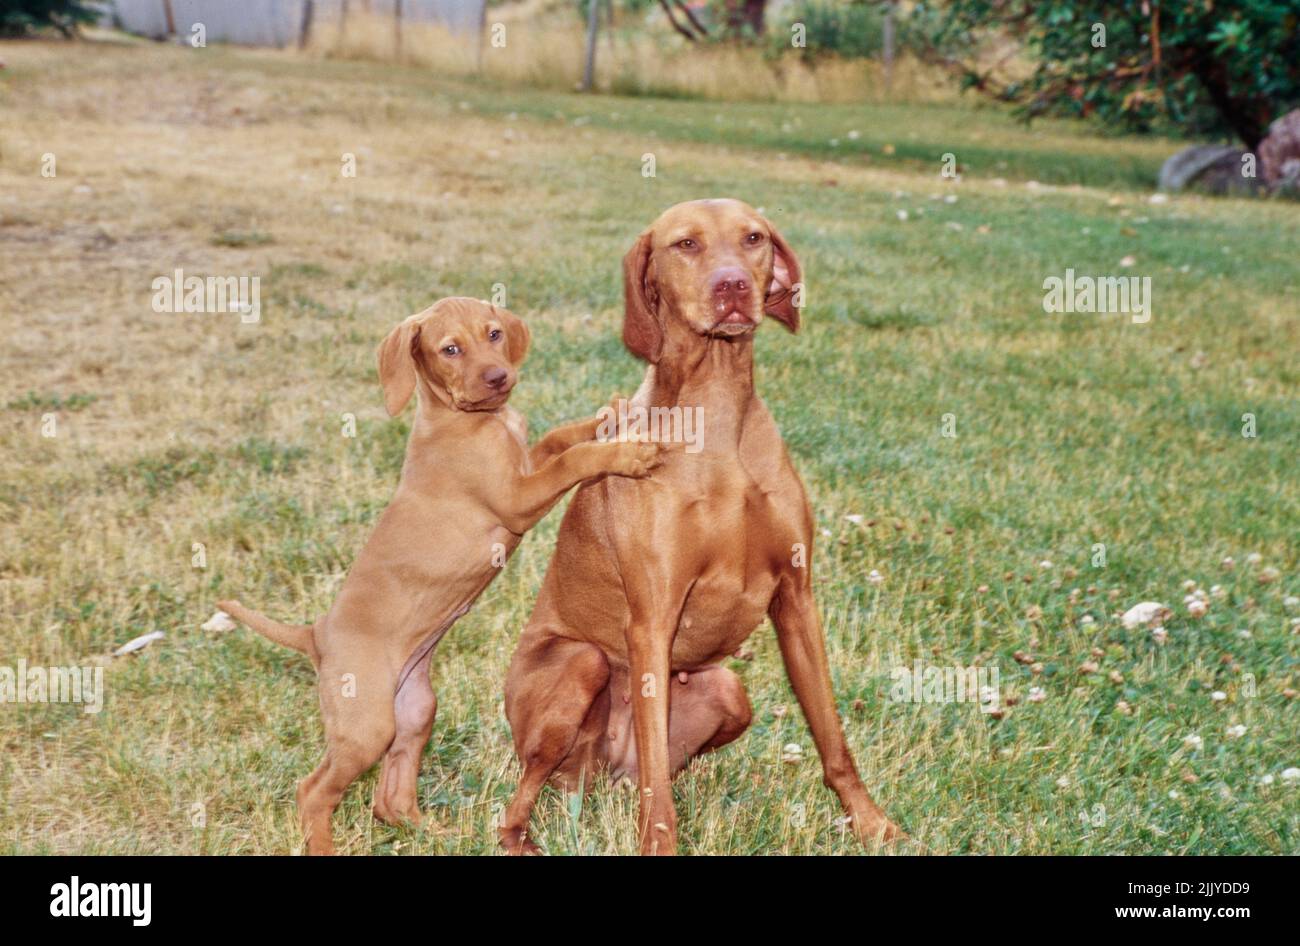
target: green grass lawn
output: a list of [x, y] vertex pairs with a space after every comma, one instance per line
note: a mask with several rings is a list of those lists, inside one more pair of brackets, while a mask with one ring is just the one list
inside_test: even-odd
[[[490, 295], [498, 283], [533, 328], [534, 348], [513, 401], [538, 433], [637, 387], [641, 368], [620, 346], [620, 258], [643, 226], [674, 201], [732, 195], [764, 209], [802, 259], [809, 293], [801, 335], [766, 326], [756, 343], [757, 381], [807, 482], [821, 535], [814, 565], [839, 707], [869, 790], [915, 840], [902, 851], [944, 853], [1300, 853], [1300, 783], [1281, 776], [1300, 763], [1300, 618], [1296, 539], [1300, 532], [1300, 322], [1297, 205], [1178, 196], [1152, 204], [1145, 189], [1175, 143], [1099, 136], [1075, 124], [1021, 125], [991, 108], [765, 105], [564, 95], [443, 81], [418, 71], [227, 49], [2, 43], [0, 149], [0, 523], [0, 666], [83, 664], [150, 630], [167, 634], [141, 653], [107, 662], [105, 708], [0, 704], [0, 848], [15, 852], [289, 853], [299, 846], [293, 790], [323, 748], [311, 664], [247, 631], [201, 632], [217, 598], [233, 594], [286, 621], [319, 616], [397, 481], [409, 419], [385, 417], [373, 363], [376, 344], [397, 320], [446, 294]], [[369, 817], [374, 772], [349, 791], [335, 824], [344, 853], [487, 853], [518, 774], [500, 701], [506, 663], [541, 582], [560, 517], [555, 511], [438, 649], [433, 672], [440, 710], [420, 783], [426, 830], [392, 830]], [[853, 853], [766, 625], [735, 662], [756, 708], [751, 732], [676, 782], [684, 853]], [[548, 790], [533, 823], [550, 853], [634, 852], [634, 793], [601, 780], [582, 804]], [[263, 320], [153, 312], [150, 281], [179, 267], [192, 274], [260, 275]], [[1009, 708], [997, 719], [968, 704], [891, 703], [890, 671], [918, 660], [933, 666], [997, 666]], [[1151, 277], [1152, 318], [1043, 312], [1043, 280], [1065, 272]], [[1167, 639], [1121, 625], [1117, 614], [1145, 599], [1168, 604]], [[1189, 580], [1209, 593], [1208, 614], [1194, 619], [1183, 602]], [[964, 167], [960, 183], [938, 176], [944, 152]], [[340, 176], [342, 154], [356, 155], [357, 177]], [[57, 177], [41, 177], [43, 155], [57, 156]]]

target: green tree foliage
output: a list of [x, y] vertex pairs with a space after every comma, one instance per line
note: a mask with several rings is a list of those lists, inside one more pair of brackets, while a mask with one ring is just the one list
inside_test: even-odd
[[[1047, 113], [1092, 115], [1132, 131], [1174, 127], [1193, 132], [1232, 135], [1253, 151], [1273, 119], [1300, 104], [1300, 0], [962, 0], [917, 5], [912, 26], [924, 34], [931, 54], [961, 75], [968, 86], [1021, 105], [1029, 116]], [[1032, 73], [1017, 81], [1003, 79], [987, 62], [989, 40], [999, 36], [1011, 39], [1031, 59]]]
[[54, 27], [68, 37], [73, 34], [78, 24], [94, 22], [98, 14], [83, 0], [0, 0], [0, 36], [20, 36], [30, 34], [45, 28]]
[[773, 31], [773, 40], [783, 49], [790, 49], [792, 25], [803, 25], [805, 45], [799, 50], [804, 59], [815, 62], [820, 56], [828, 53], [850, 58], [868, 58], [879, 54], [882, 46], [883, 22], [883, 6], [875, 2], [832, 0], [796, 0], [782, 11], [783, 29]]

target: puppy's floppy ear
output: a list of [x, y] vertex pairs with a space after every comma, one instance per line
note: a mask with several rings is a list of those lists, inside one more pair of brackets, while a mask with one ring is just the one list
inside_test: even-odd
[[779, 232], [769, 223], [768, 228], [773, 250], [773, 271], [764, 306], [765, 312], [782, 323], [792, 332], [796, 332], [800, 325], [800, 311], [795, 305], [795, 297], [797, 292], [802, 303], [802, 271], [798, 259]]
[[623, 328], [623, 338], [625, 345], [632, 354], [653, 364], [659, 360], [663, 341], [663, 331], [657, 311], [658, 295], [652, 261], [652, 243], [650, 231], [643, 232], [623, 261], [625, 310]]
[[531, 334], [529, 328], [523, 320], [507, 310], [497, 308], [497, 313], [503, 317], [510, 362], [517, 367], [524, 361], [530, 346]]
[[413, 318], [408, 318], [394, 328], [380, 345], [378, 351], [378, 371], [384, 394], [385, 406], [390, 416], [396, 416], [405, 406], [414, 392], [416, 381], [416, 369], [413, 349], [420, 336], [421, 323]]

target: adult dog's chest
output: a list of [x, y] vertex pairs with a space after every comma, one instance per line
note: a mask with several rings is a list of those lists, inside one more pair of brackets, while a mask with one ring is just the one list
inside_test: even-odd
[[671, 575], [666, 577], [666, 598], [681, 601], [673, 650], [674, 669], [692, 669], [714, 663], [735, 651], [764, 619], [786, 559], [786, 527], [773, 494], [737, 458], [701, 460], [702, 467], [691, 470], [692, 458], [688, 454], [667, 469], [660, 485], [668, 500], [660, 511], [673, 546]]

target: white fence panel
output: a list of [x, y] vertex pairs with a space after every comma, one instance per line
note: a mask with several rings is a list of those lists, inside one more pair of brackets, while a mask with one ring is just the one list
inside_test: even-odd
[[[204, 24], [207, 41], [264, 46], [287, 46], [298, 40], [305, 13], [305, 0], [171, 0], [175, 30], [181, 38], [189, 38], [194, 23]], [[477, 35], [484, 18], [486, 0], [401, 0], [403, 21], [440, 23], [452, 31], [469, 35]], [[105, 19], [132, 33], [153, 37], [163, 37], [168, 32], [164, 0], [108, 0]], [[394, 17], [398, 0], [349, 0], [349, 13], [369, 11], [372, 15]], [[314, 19], [337, 21], [342, 13], [342, 0], [315, 0]]]

